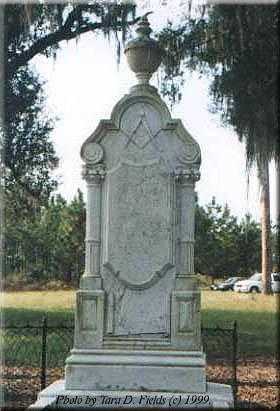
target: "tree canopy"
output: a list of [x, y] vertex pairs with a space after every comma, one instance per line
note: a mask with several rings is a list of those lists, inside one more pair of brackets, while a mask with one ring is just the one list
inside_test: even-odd
[[123, 40], [126, 38], [127, 30], [130, 25], [135, 23], [135, 5], [130, 2], [111, 2], [95, 1], [93, 2], [78, 3], [73, 2], [53, 4], [53, 3], [5, 4], [5, 50], [6, 72], [7, 77], [11, 76], [21, 67], [27, 64], [35, 55], [40, 54], [48, 56], [55, 56], [60, 42], [66, 40], [76, 39], [82, 34], [87, 32], [100, 31], [107, 37], [113, 35], [119, 47], [120, 41], [118, 34], [121, 31]]
[[164, 63], [164, 80], [162, 84], [162, 91], [174, 101], [181, 98], [180, 89], [184, 80], [184, 73], [186, 69], [199, 70], [202, 74], [211, 76], [210, 96], [212, 97], [212, 109], [220, 113], [224, 123], [233, 126], [241, 141], [245, 141], [248, 165], [257, 159], [270, 159], [279, 156], [278, 109], [279, 35], [279, 5], [230, 5], [208, 6], [207, 13], [188, 19], [177, 28], [170, 25], [159, 33], [159, 40], [167, 51]]
[[6, 193], [14, 193], [20, 202], [19, 209], [23, 208], [23, 192], [28, 196], [24, 198], [30, 197], [39, 199], [43, 201], [47, 200], [50, 194], [57, 185], [57, 181], [52, 174], [52, 170], [57, 166], [58, 162], [52, 142], [50, 138], [50, 134], [53, 129], [54, 123], [53, 119], [47, 114], [44, 106], [45, 102], [45, 97], [42, 88], [42, 82], [37, 75], [27, 67], [23, 67], [16, 72], [13, 77], [8, 78], [5, 84], [5, 128], [4, 141], [5, 145], [4, 158], [6, 168], [5, 177], [5, 185]]
[[196, 205], [195, 251], [195, 270], [200, 273], [211, 275], [215, 277], [247, 276], [259, 270], [261, 258], [260, 238], [260, 226], [248, 215], [238, 223], [237, 218], [232, 215], [228, 206], [222, 206], [216, 203], [215, 198], [213, 198], [212, 202], [204, 207]]
[[[7, 200], [6, 237], [6, 276], [6, 280], [13, 278], [23, 279], [27, 282], [35, 281], [61, 280], [77, 284], [84, 268], [84, 244], [86, 211], [82, 193], [79, 190], [73, 200], [68, 202], [60, 195], [52, 196], [46, 205], [37, 209], [37, 212], [30, 215], [19, 214], [13, 204], [13, 198]], [[205, 207], [196, 205], [195, 269], [198, 273], [211, 275], [214, 277], [247, 276], [260, 269], [260, 226], [248, 215], [240, 223], [227, 206], [223, 207], [214, 200]]]
[[122, 40], [126, 38], [128, 26], [135, 22], [135, 6], [129, 2], [124, 4], [120, 2], [106, 3], [102, 2], [51, 4], [53, 3], [6, 4], [0, 8], [4, 11], [4, 52], [5, 62], [4, 117], [5, 133], [4, 140], [4, 161], [6, 168], [6, 191], [16, 190], [21, 203], [29, 198], [35, 198], [42, 200], [46, 200], [57, 184], [52, 175], [52, 171], [56, 166], [58, 162], [50, 136], [54, 122], [46, 113], [42, 82], [29, 63], [34, 56], [38, 54], [55, 57], [61, 41], [77, 38], [83, 33], [94, 31], [101, 31], [107, 37], [114, 36], [119, 52], [120, 40], [117, 33], [122, 32]]
[[183, 80], [185, 68], [200, 70], [201, 74], [208, 74], [211, 78], [210, 94], [212, 98], [212, 109], [219, 112], [224, 123], [233, 127], [241, 141], [245, 144], [248, 170], [253, 164], [257, 165], [259, 182], [261, 187], [260, 203], [261, 207], [262, 237], [262, 259], [263, 293], [270, 293], [271, 249], [270, 234], [271, 230], [270, 223], [269, 162], [273, 159], [279, 162], [279, 130], [278, 115], [279, 111], [278, 86], [279, 60], [279, 5], [242, 5], [234, 4], [226, 5], [219, 4], [209, 6], [206, 13], [194, 19], [187, 19], [185, 23], [178, 28], [168, 27], [159, 34], [160, 43], [168, 45], [165, 61], [163, 92], [173, 100], [180, 99], [180, 90]]
[[12, 276], [25, 279], [28, 282], [35, 280], [40, 281], [44, 281], [53, 279], [60, 280], [76, 283], [82, 273], [84, 266], [85, 209], [85, 205], [82, 194], [79, 190], [73, 200], [68, 204], [60, 195], [52, 196], [46, 205], [37, 209], [37, 212], [26, 216], [17, 212], [13, 202], [14, 198], [8, 198], [7, 202], [6, 229], [5, 247], [6, 273], [5, 277], [8, 279]]

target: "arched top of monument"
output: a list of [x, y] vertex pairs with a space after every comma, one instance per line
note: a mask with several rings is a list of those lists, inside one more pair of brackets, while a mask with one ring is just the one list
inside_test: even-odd
[[81, 150], [81, 156], [85, 162], [87, 161], [85, 153], [86, 147], [91, 143], [97, 143], [103, 145], [108, 137], [109, 141], [113, 135], [117, 139], [121, 132], [128, 136], [132, 135], [138, 123], [144, 123], [146, 130], [149, 129], [152, 137], [164, 134], [169, 135], [168, 139], [174, 139], [173, 135], [179, 138], [183, 146], [187, 147], [188, 154], [184, 157], [188, 158], [188, 163], [195, 163], [198, 167], [202, 159], [199, 145], [186, 129], [180, 119], [172, 119], [171, 115], [166, 105], [157, 93], [151, 93], [140, 87], [134, 89], [131, 93], [124, 96], [114, 107], [110, 119], [106, 120], [101, 120], [95, 130], [83, 144]]
[[111, 119], [116, 126], [120, 128], [123, 116], [131, 106], [132, 107], [136, 105], [142, 104], [146, 105], [151, 108], [153, 112], [157, 113], [157, 116], [160, 118], [161, 126], [164, 126], [164, 124], [172, 119], [170, 112], [166, 104], [160, 97], [155, 88], [149, 85], [144, 86], [140, 85], [135, 85], [137, 86], [132, 87], [129, 94], [126, 94], [115, 106], [112, 111]]
[[138, 82], [113, 108], [110, 120], [101, 120], [96, 130], [84, 143], [81, 150], [81, 157], [88, 163], [98, 162], [102, 160], [97, 161], [100, 149], [96, 155], [97, 143], [105, 153], [103, 159], [108, 169], [113, 168], [124, 159], [134, 162], [147, 161], [163, 160], [170, 172], [177, 174], [178, 170], [185, 170], [191, 167], [198, 169], [201, 161], [200, 149], [198, 144], [187, 131], [180, 120], [172, 119], [168, 107], [158, 94], [157, 89], [149, 84], [149, 80], [160, 64], [162, 52], [156, 41], [150, 38], [151, 29], [146, 15], [141, 18], [136, 30], [137, 37], [126, 44], [125, 53], [130, 67], [136, 74]]

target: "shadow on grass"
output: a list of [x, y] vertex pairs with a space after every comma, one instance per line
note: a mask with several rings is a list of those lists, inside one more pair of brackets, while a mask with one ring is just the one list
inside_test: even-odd
[[4, 308], [2, 311], [4, 326], [24, 326], [27, 324], [35, 326], [41, 326], [43, 317], [46, 316], [48, 321], [48, 326], [65, 326], [73, 324], [74, 318], [74, 311], [70, 310], [63, 310], [51, 311], [26, 309], [18, 308]]

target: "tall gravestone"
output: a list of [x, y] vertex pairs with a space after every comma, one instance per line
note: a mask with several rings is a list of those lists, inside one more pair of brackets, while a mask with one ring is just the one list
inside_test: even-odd
[[205, 356], [202, 351], [200, 329], [200, 295], [194, 270], [194, 238], [195, 182], [199, 179], [200, 149], [197, 143], [186, 130], [181, 121], [172, 119], [168, 109], [155, 88], [149, 84], [149, 79], [160, 63], [162, 52], [156, 41], [150, 38], [151, 29], [145, 15], [138, 25], [136, 39], [127, 44], [125, 51], [130, 66], [138, 78], [138, 83], [118, 103], [113, 110], [110, 120], [102, 120], [96, 130], [83, 144], [81, 154], [84, 162], [83, 175], [87, 183], [86, 259], [85, 271], [77, 294], [74, 347], [66, 361], [65, 383], [58, 383], [41, 394], [40, 399], [57, 395], [80, 395], [86, 391], [92, 395], [114, 395], [120, 399], [118, 406], [144, 406], [144, 403], [123, 404], [128, 393], [139, 400], [140, 393], [202, 393], [210, 395], [210, 400], [203, 405], [230, 406], [232, 401], [230, 387], [206, 383], [205, 368]]

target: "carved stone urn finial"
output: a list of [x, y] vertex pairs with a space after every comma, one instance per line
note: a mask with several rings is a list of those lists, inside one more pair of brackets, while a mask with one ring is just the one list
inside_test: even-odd
[[157, 41], [149, 37], [152, 31], [147, 16], [153, 12], [148, 12], [140, 18], [136, 30], [137, 35], [136, 38], [128, 42], [125, 48], [124, 52], [127, 58], [128, 63], [131, 69], [136, 75], [139, 84], [146, 85], [144, 84], [149, 84], [149, 81], [153, 74], [158, 68], [161, 63], [163, 51], [160, 47]]

